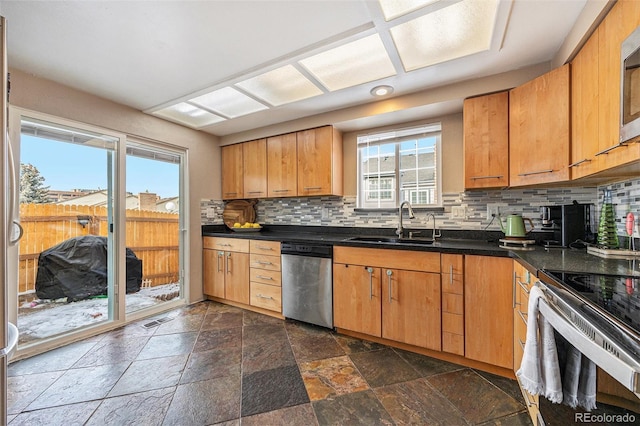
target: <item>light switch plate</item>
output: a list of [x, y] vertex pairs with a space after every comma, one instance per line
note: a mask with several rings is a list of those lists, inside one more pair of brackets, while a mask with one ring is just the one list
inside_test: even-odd
[[487, 220], [491, 220], [493, 217], [498, 218], [499, 214], [499, 206], [496, 204], [488, 204], [487, 207]]
[[452, 218], [462, 219], [466, 219], [466, 210], [465, 206], [452, 206]]
[[206, 208], [206, 217], [210, 219], [211, 219], [215, 218], [217, 214], [216, 209], [215, 207], [211, 206], [210, 206]]

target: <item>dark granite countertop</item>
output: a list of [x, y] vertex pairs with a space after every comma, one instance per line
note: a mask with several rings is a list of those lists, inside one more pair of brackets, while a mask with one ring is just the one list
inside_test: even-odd
[[[308, 243], [324, 243], [333, 245], [419, 251], [436, 251], [444, 253], [484, 255], [488, 256], [511, 257], [519, 260], [531, 270], [545, 270], [640, 276], [640, 259], [636, 261], [603, 258], [587, 253], [585, 249], [544, 248], [536, 245], [532, 251], [510, 250], [499, 247], [499, 239], [504, 234], [494, 231], [470, 231], [442, 230], [443, 235], [435, 244], [389, 243], [354, 241], [349, 239], [358, 236], [381, 236], [394, 237], [394, 229], [364, 228], [270, 225], [265, 227], [259, 232], [233, 232], [224, 225], [206, 225], [202, 227], [202, 236], [227, 237]], [[421, 238], [430, 237], [431, 230], [416, 230]]]

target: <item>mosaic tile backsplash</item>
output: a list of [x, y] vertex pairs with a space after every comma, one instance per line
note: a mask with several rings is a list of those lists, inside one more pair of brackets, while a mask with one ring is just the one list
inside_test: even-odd
[[[625, 216], [630, 211], [634, 213], [640, 225], [640, 178], [599, 187], [582, 187], [493, 190], [443, 194], [443, 208], [432, 210], [416, 210], [416, 217], [410, 220], [404, 212], [404, 225], [408, 228], [430, 228], [433, 224], [427, 215], [433, 212], [439, 229], [500, 231], [498, 220], [487, 220], [487, 205], [497, 207], [502, 215], [518, 213], [533, 220], [536, 227], [540, 227], [540, 206], [569, 204], [573, 202], [594, 204], [592, 211], [592, 230], [596, 231], [603, 189], [612, 189], [619, 235], [625, 235]], [[271, 199], [261, 199], [256, 205], [257, 221], [264, 224], [285, 225], [367, 227], [378, 228], [395, 228], [397, 224], [397, 210], [375, 211], [356, 209], [356, 196], [333, 197], [314, 197]], [[201, 216], [203, 225], [222, 224], [222, 212], [224, 208], [224, 202], [220, 200], [201, 200]]]

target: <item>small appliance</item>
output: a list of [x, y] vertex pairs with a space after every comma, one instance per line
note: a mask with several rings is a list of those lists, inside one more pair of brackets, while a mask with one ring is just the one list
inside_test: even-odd
[[[506, 221], [503, 221], [503, 218], [500, 217], [500, 224], [502, 232], [505, 233], [505, 238], [523, 238], [534, 229], [533, 221], [529, 218], [524, 218], [517, 214], [510, 214], [506, 217]], [[528, 221], [531, 227], [531, 228], [527, 230], [525, 225], [525, 221]]]
[[545, 232], [549, 235], [542, 238], [543, 245], [550, 247], [567, 247], [578, 240], [588, 242], [592, 239], [591, 224], [591, 204], [582, 204], [574, 203], [569, 205], [549, 206], [541, 207], [541, 231]]

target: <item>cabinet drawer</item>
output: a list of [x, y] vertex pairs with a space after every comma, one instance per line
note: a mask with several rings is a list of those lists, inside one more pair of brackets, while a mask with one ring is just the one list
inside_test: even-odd
[[281, 286], [281, 271], [270, 270], [255, 268], [250, 268], [250, 281], [254, 282], [258, 282], [264, 284], [276, 286]]
[[250, 305], [274, 311], [281, 312], [281, 287], [263, 284], [255, 282], [250, 282]]
[[442, 332], [442, 351], [446, 352], [464, 356], [464, 337], [463, 335], [446, 332]]
[[254, 240], [250, 240], [250, 253], [263, 254], [275, 256], [280, 256], [280, 241], [270, 241]]
[[356, 248], [350, 247], [335, 246], [333, 251], [334, 255], [334, 263], [379, 267], [390, 269], [398, 269], [416, 271], [440, 273], [440, 253], [436, 252], [427, 252], [386, 249]]
[[442, 292], [463, 295], [464, 279], [464, 256], [455, 254], [441, 254], [441, 261]]
[[245, 253], [249, 253], [249, 240], [232, 238], [208, 237], [203, 237], [203, 247], [206, 249], [212, 249]]
[[276, 271], [280, 271], [281, 267], [280, 256], [271, 256], [259, 254], [250, 254], [250, 267], [253, 268]]
[[442, 331], [445, 332], [462, 335], [464, 334], [464, 326], [463, 315], [455, 314], [444, 312], [442, 314]]
[[445, 312], [462, 315], [464, 311], [463, 300], [463, 296], [459, 294], [451, 294], [443, 292], [442, 297], [442, 311]]

